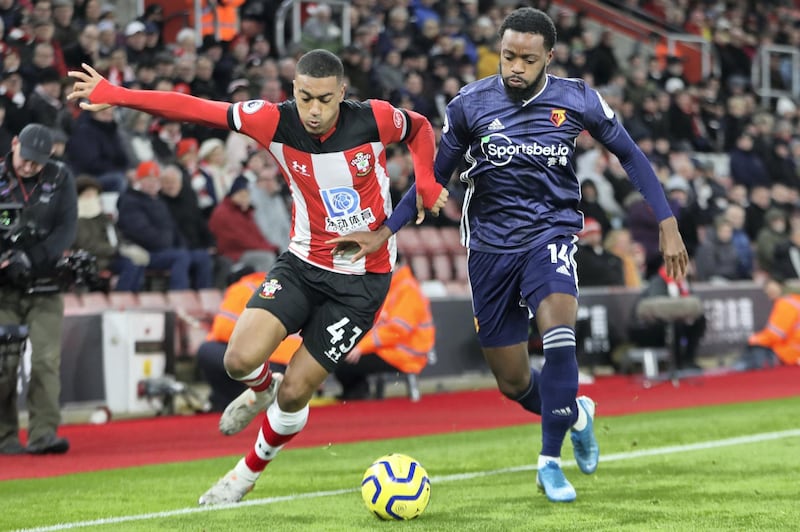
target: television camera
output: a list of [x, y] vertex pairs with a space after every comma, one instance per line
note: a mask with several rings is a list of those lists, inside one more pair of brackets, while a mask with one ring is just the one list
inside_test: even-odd
[[[100, 284], [96, 260], [92, 254], [84, 250], [69, 251], [57, 261], [51, 274], [44, 278], [35, 278], [30, 271], [30, 262], [27, 256], [19, 252], [29, 242], [41, 241], [46, 236], [46, 232], [39, 228], [34, 220], [27, 219], [21, 203], [0, 203], [0, 265], [8, 263], [0, 269], [0, 285], [12, 285], [17, 286], [29, 294], [56, 293], [74, 288], [78, 290], [91, 289]], [[10, 275], [10, 271], [16, 268], [15, 276]]]

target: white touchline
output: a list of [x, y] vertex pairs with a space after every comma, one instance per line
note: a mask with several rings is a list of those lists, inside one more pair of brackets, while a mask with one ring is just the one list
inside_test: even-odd
[[[167, 511], [58, 524], [44, 527], [17, 530], [16, 532], [43, 532], [67, 530], [79, 528], [164, 518], [183, 515], [251, 506], [258, 506], [290, 501], [340, 495], [357, 491], [361, 488], [324, 491], [248, 500], [237, 503], [187, 508]], [[771, 432], [689, 444], [670, 446], [604, 455], [600, 456], [600, 462], [607, 462], [627, 460], [651, 456], [674, 454], [768, 441], [800, 436], [800, 428], [785, 431]], [[532, 471], [536, 469], [536, 465], [527, 465], [484, 471], [431, 477], [432, 484], [450, 482], [524, 471]], [[574, 465], [574, 461], [564, 461], [563, 466]]]

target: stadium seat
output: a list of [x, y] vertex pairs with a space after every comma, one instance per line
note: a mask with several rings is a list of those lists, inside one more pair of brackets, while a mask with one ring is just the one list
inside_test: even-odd
[[172, 290], [165, 293], [167, 302], [169, 306], [178, 312], [197, 317], [204, 318], [207, 314], [196, 291], [192, 290]]
[[442, 253], [447, 251], [447, 246], [444, 241], [440, 232], [439, 228], [435, 227], [424, 226], [417, 229], [420, 239], [422, 247], [431, 255]]
[[453, 259], [454, 277], [456, 281], [464, 282], [464, 283], [468, 282], [468, 258], [464, 249], [462, 252], [458, 254], [454, 254], [452, 258]]
[[433, 278], [434, 278], [446, 283], [453, 279], [453, 266], [450, 255], [442, 253], [435, 255], [431, 258], [431, 262], [433, 270]]
[[426, 253], [426, 251], [419, 237], [419, 234], [416, 228], [410, 227], [406, 227], [396, 233], [396, 242], [398, 251], [402, 254], [408, 257], [419, 254]]
[[218, 310], [223, 298], [223, 294], [221, 290], [214, 288], [208, 289], [201, 289], [196, 292], [200, 302], [200, 305], [204, 311], [212, 315], [216, 314], [217, 310]]
[[416, 278], [420, 281], [426, 281], [432, 279], [431, 263], [428, 257], [424, 255], [412, 255], [408, 261], [410, 266]]
[[64, 294], [64, 310], [65, 314], [79, 314], [82, 309], [82, 303], [78, 295], [72, 292], [68, 292]]
[[142, 309], [163, 310], [168, 309], [169, 305], [164, 292], [139, 292], [138, 297], [139, 303], [138, 308]]
[[465, 250], [460, 241], [460, 232], [458, 227], [443, 227], [439, 229], [440, 236], [443, 243], [448, 252], [455, 254], [464, 253]]
[[82, 312], [87, 313], [96, 313], [98, 314], [110, 308], [110, 303], [106, 294], [102, 292], [88, 292], [80, 296]]
[[136, 294], [132, 292], [123, 292], [113, 291], [108, 294], [109, 305], [113, 310], [131, 310], [139, 307], [139, 302]]

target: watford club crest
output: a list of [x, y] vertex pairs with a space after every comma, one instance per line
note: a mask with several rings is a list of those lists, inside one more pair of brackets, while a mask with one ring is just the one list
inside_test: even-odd
[[371, 172], [372, 168], [372, 155], [367, 153], [362, 152], [358, 152], [350, 162], [350, 163], [356, 170], [356, 175], [359, 177], [363, 177], [367, 175]]
[[564, 123], [566, 119], [566, 109], [552, 109], [551, 112], [550, 120], [556, 127], [560, 127]]

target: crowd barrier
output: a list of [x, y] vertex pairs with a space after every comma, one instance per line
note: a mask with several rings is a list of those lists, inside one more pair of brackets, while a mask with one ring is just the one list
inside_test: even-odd
[[[173, 310], [124, 309], [92, 313], [80, 312], [67, 314], [64, 324], [62, 359], [62, 403], [103, 403], [129, 412], [147, 408], [147, 404], [135, 395], [136, 382], [145, 377], [156, 377], [174, 371], [176, 324], [180, 321]], [[738, 282], [724, 285], [694, 285], [695, 293], [702, 300], [708, 325], [699, 353], [700, 357], [718, 357], [740, 351], [753, 331], [763, 327], [772, 305], [758, 285], [750, 282]], [[457, 376], [465, 373], [487, 371], [474, 331], [471, 303], [468, 297], [434, 297], [431, 301], [433, 315], [437, 330], [436, 347], [421, 377]], [[613, 345], [625, 341], [627, 324], [631, 318], [638, 291], [618, 288], [581, 289], [578, 327], [579, 349], [583, 362], [592, 362], [595, 355], [606, 353]]]

